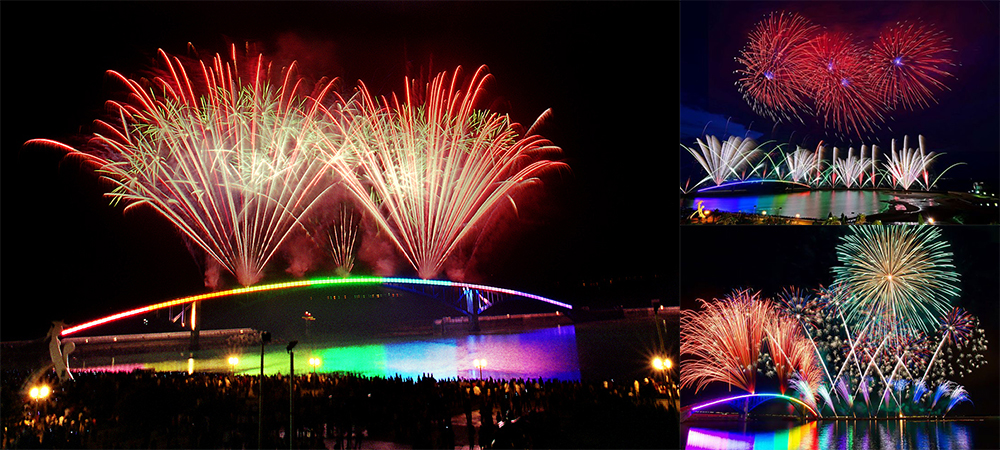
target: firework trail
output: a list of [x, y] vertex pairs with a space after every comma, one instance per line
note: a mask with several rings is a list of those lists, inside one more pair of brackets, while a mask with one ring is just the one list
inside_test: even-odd
[[818, 28], [800, 15], [782, 12], [771, 14], [751, 31], [748, 44], [735, 60], [744, 67], [736, 71], [740, 77], [736, 84], [745, 99], [758, 114], [777, 120], [794, 118], [802, 122], [801, 114], [811, 114], [807, 98], [808, 87], [802, 75], [809, 56], [806, 50], [806, 45]]
[[[696, 139], [699, 151], [682, 145], [698, 162], [708, 174], [706, 178], [699, 183], [710, 180], [719, 185], [726, 181], [731, 175], [741, 179], [745, 177], [746, 168], [752, 165], [754, 161], [760, 158], [763, 154], [756, 142], [750, 138], [743, 139], [737, 136], [730, 136], [724, 143], [714, 136], [707, 136], [704, 143], [700, 139]], [[757, 167], [752, 167], [751, 174], [755, 171]]]
[[[322, 106], [335, 81], [321, 85], [311, 94], [303, 91], [303, 80], [295, 75], [295, 65], [277, 71], [259, 54], [240, 63], [233, 45], [229, 61], [217, 55], [210, 61], [187, 62], [159, 51], [163, 71], [144, 84], [110, 70], [111, 77], [128, 87], [128, 101], [107, 103], [117, 117], [110, 122], [100, 121], [93, 142], [98, 149], [84, 153], [55, 143], [96, 165], [98, 173], [116, 187], [106, 196], [128, 204], [127, 209], [147, 204], [173, 224], [188, 238], [243, 285], [252, 285], [263, 277], [263, 269], [292, 231], [301, 226], [300, 220], [330, 184], [325, 175], [329, 160], [341, 157], [331, 144], [327, 126], [329, 111]], [[240, 73], [240, 65], [249, 69], [249, 73]]]
[[353, 269], [355, 259], [354, 252], [354, 248], [357, 238], [358, 225], [355, 221], [353, 213], [349, 213], [346, 205], [342, 205], [341, 210], [340, 219], [332, 224], [328, 232], [328, 239], [330, 252], [333, 261], [337, 266], [337, 273], [347, 277]]
[[901, 345], [901, 340], [916, 330], [931, 332], [937, 327], [937, 318], [949, 311], [951, 299], [958, 296], [958, 275], [954, 270], [948, 243], [940, 239], [940, 230], [932, 227], [885, 226], [881, 227], [850, 227], [850, 233], [842, 238], [835, 250], [841, 265], [833, 268], [835, 283], [850, 293], [842, 304], [848, 324], [869, 331], [861, 334], [876, 342], [888, 336], [894, 345]]
[[522, 138], [507, 116], [476, 108], [489, 77], [483, 65], [473, 75], [463, 89], [459, 86], [460, 68], [450, 78], [447, 73], [440, 73], [422, 89], [408, 78], [402, 103], [394, 94], [391, 100], [374, 98], [365, 85], [361, 84], [350, 114], [350, 128], [344, 147], [357, 161], [357, 165], [335, 163], [335, 169], [363, 209], [375, 220], [422, 278], [434, 277], [458, 245], [501, 204], [510, 203], [516, 208], [513, 198], [517, 191], [537, 182], [539, 175], [548, 170], [567, 167], [564, 163], [546, 159], [548, 155], [558, 154], [561, 150], [529, 129]]
[[942, 79], [952, 76], [945, 68], [954, 65], [947, 54], [953, 51], [949, 45], [950, 40], [941, 32], [926, 24], [902, 22], [885, 28], [871, 48], [872, 60], [875, 69], [874, 82], [884, 97], [884, 101], [891, 107], [903, 106], [911, 110], [922, 107], [927, 107], [931, 101], [936, 101], [933, 96], [933, 92], [948, 89]]
[[955, 406], [959, 403], [963, 402], [967, 402], [972, 403], [968, 393], [963, 386], [956, 386], [951, 391], [949, 395], [949, 401], [945, 411], [942, 416], [943, 417]]

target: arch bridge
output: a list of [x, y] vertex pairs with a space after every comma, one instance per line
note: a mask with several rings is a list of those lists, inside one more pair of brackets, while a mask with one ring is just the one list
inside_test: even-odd
[[339, 285], [378, 285], [408, 291], [440, 300], [469, 316], [473, 328], [478, 330], [478, 316], [492, 306], [513, 298], [524, 298], [542, 302], [571, 311], [572, 305], [536, 295], [516, 290], [484, 285], [448, 281], [398, 277], [351, 277], [347, 278], [331, 277], [244, 287], [184, 297], [126, 311], [63, 329], [59, 337], [66, 337], [87, 329], [157, 310], [180, 307], [181, 311], [175, 318], [187, 313], [191, 316], [192, 340], [196, 346], [197, 327], [195, 318], [199, 309], [197, 305], [202, 301], [249, 293], [308, 287], [315, 287]]
[[794, 397], [781, 394], [769, 393], [755, 393], [728, 397], [690, 406], [686, 408], [682, 411], [682, 420], [685, 420], [695, 413], [713, 406], [720, 405], [728, 405], [738, 410], [742, 410], [742, 415], [744, 415], [754, 408], [767, 401], [772, 400], [783, 400], [799, 407], [804, 417], [807, 411], [815, 418], [819, 417], [818, 412], [809, 405]]

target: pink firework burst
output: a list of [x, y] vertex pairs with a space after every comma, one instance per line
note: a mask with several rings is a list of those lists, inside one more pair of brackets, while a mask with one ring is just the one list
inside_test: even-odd
[[808, 91], [802, 73], [809, 56], [805, 45], [816, 31], [818, 27], [803, 17], [793, 13], [771, 13], [768, 18], [758, 23], [750, 35], [750, 41], [736, 61], [744, 66], [735, 72], [741, 76], [736, 84], [746, 100], [757, 113], [777, 120], [795, 118], [802, 122], [800, 113], [807, 112], [809, 105], [806, 101]]
[[809, 57], [804, 71], [813, 94], [818, 116], [826, 126], [841, 132], [858, 136], [875, 131], [884, 120], [885, 107], [881, 100], [882, 96], [875, 88], [874, 79], [871, 74], [871, 59], [865, 48], [853, 40], [851, 36], [838, 32], [825, 32], [811, 40], [807, 46]]
[[948, 89], [942, 80], [953, 75], [947, 71], [947, 67], [955, 65], [948, 56], [953, 50], [950, 46], [950, 39], [940, 31], [928, 25], [919, 23], [901, 22], [885, 28], [873, 45], [871, 55], [874, 66], [875, 83], [887, 104], [891, 107], [903, 106], [911, 110], [921, 107], [927, 107], [931, 101], [936, 101], [933, 96], [935, 91]]

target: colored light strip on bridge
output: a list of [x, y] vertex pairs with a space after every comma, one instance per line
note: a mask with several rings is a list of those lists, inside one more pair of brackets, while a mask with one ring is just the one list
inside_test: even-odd
[[779, 183], [800, 186], [806, 188], [811, 188], [809, 185], [798, 182], [783, 180], [765, 180], [762, 179], [758, 180], [747, 180], [731, 182], [699, 189], [697, 192], [705, 192], [723, 188], [747, 184]]
[[781, 398], [798, 404], [809, 410], [813, 415], [818, 417], [819, 415], [813, 408], [796, 398], [780, 394], [766, 393], [760, 393], [758, 394], [747, 394], [725, 398], [693, 406], [690, 409], [692, 412], [721, 403], [728, 402], [745, 398], [758, 397], [764, 397]]
[[350, 278], [323, 278], [245, 287], [185, 297], [130, 310], [64, 329], [60, 335], [67, 336], [100, 325], [156, 310], [204, 300], [249, 293], [270, 291], [295, 288], [342, 284], [347, 285], [394, 284], [425, 285], [448, 287], [458, 287], [488, 291], [523, 297], [551, 304], [566, 309], [572, 309], [571, 305], [529, 293], [508, 289], [482, 285], [455, 282], [444, 280], [430, 280], [396, 277], [352, 277]]

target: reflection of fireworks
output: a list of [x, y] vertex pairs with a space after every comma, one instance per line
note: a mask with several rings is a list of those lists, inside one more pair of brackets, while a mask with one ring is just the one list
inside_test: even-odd
[[548, 169], [566, 166], [543, 158], [560, 150], [530, 130], [521, 137], [507, 117], [496, 113], [475, 109], [488, 78], [485, 67], [481, 67], [471, 78], [465, 90], [459, 88], [459, 69], [452, 78], [443, 73], [432, 79], [422, 96], [416, 82], [408, 82], [403, 104], [396, 98], [379, 103], [362, 84], [359, 90], [359, 103], [352, 113], [351, 135], [346, 144], [349, 151], [358, 158], [357, 177], [354, 167], [344, 164], [336, 166], [356, 199], [386, 233], [423, 279], [437, 274], [460, 242], [500, 204], [512, 201], [516, 191], [537, 181], [537, 176]]
[[947, 88], [941, 79], [951, 75], [943, 68], [953, 64], [945, 54], [951, 50], [948, 44], [949, 39], [940, 32], [925, 24], [905, 23], [898, 23], [884, 29], [872, 49], [872, 58], [875, 70], [875, 81], [889, 106], [894, 107], [898, 104], [910, 109], [928, 106], [929, 102], [934, 100], [933, 91]]
[[757, 113], [777, 120], [781, 118], [795, 118], [801, 121], [800, 112], [808, 108], [805, 98], [807, 91], [802, 74], [808, 55], [805, 50], [805, 45], [817, 28], [806, 19], [794, 13], [772, 13], [768, 18], [758, 24], [751, 33], [749, 42], [736, 60], [744, 66], [735, 73], [740, 75], [737, 85], [747, 101]]
[[323, 183], [327, 161], [318, 156], [321, 149], [331, 152], [321, 123], [327, 111], [320, 105], [330, 84], [313, 97], [304, 97], [300, 91], [301, 81], [293, 76], [294, 66], [284, 71], [277, 85], [270, 85], [270, 65], [258, 55], [245, 79], [238, 72], [234, 46], [231, 62], [217, 56], [208, 64], [186, 64], [160, 51], [168, 75], [155, 77], [148, 88], [115, 72], [108, 73], [129, 87], [129, 103], [110, 102], [118, 118], [115, 123], [98, 122], [102, 129], [95, 138], [106, 154], [72, 152], [99, 165], [99, 172], [117, 187], [107, 196], [129, 203], [129, 208], [147, 204], [171, 222], [186, 236], [245, 285], [255, 284], [263, 275], [262, 270], [329, 183]]
[[851, 233], [844, 237], [836, 249], [841, 266], [833, 268], [837, 284], [850, 292], [843, 305], [848, 323], [860, 330], [868, 329], [867, 337], [878, 342], [886, 335], [895, 340], [911, 334], [912, 330], [933, 331], [937, 324], [937, 319], [948, 311], [951, 298], [958, 295], [958, 274], [954, 272], [948, 243], [940, 239], [940, 230], [932, 227], [892, 226], [876, 227], [850, 227]]

